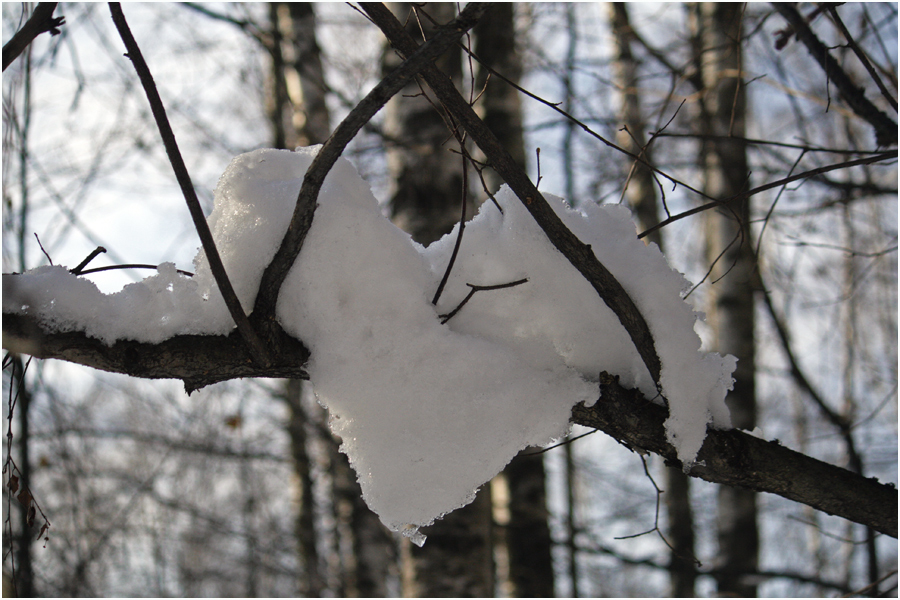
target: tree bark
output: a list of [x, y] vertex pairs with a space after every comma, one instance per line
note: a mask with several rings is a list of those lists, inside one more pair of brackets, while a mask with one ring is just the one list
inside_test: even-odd
[[[665, 486], [663, 498], [668, 518], [666, 533], [669, 544], [669, 561], [670, 595], [674, 597], [694, 597], [697, 574], [694, 549], [694, 525], [690, 494], [690, 478], [679, 468], [665, 467]], [[646, 125], [641, 110], [641, 99], [639, 94], [638, 65], [632, 52], [633, 34], [626, 3], [613, 3], [609, 6], [616, 51], [614, 70], [621, 95], [621, 121], [624, 126], [619, 132], [617, 142], [622, 147], [652, 163], [652, 152], [648, 146], [645, 133]], [[628, 173], [624, 196], [634, 211], [640, 229], [646, 230], [659, 222], [659, 202], [653, 172], [642, 163], [634, 161]], [[654, 243], [663, 251], [663, 241], [660, 230], [655, 230], [645, 238], [645, 242]]]
[[[756, 426], [755, 365], [755, 314], [756, 262], [751, 239], [750, 198], [743, 198], [707, 215], [707, 259], [714, 265], [711, 274], [709, 319], [717, 339], [716, 346], [722, 354], [731, 354], [738, 359], [733, 389], [726, 398], [733, 426], [750, 431]], [[725, 199], [734, 197], [748, 188], [749, 176], [745, 143], [745, 95], [741, 79], [741, 41], [743, 4], [704, 3], [699, 6], [700, 39], [704, 53], [701, 62], [705, 114], [701, 115], [704, 133], [715, 137], [707, 137], [701, 151], [705, 180], [705, 193], [714, 198]], [[756, 495], [751, 491], [728, 487], [718, 489], [718, 592], [723, 595], [756, 596], [757, 587], [745, 574], [758, 570], [759, 535], [756, 520]]]
[[[464, 195], [461, 160], [449, 151], [455, 144], [446, 117], [432, 91], [414, 79], [387, 104], [385, 130], [391, 140], [387, 158], [394, 186], [390, 203], [392, 220], [421, 244], [427, 245], [448, 233], [459, 220], [460, 208]], [[409, 564], [404, 567], [404, 595], [414, 597], [476, 597], [493, 596], [493, 549], [491, 532], [492, 506], [489, 486], [484, 486], [478, 493], [474, 502], [444, 517], [421, 531], [429, 538], [423, 547], [411, 547], [403, 554]], [[431, 3], [419, 5], [392, 3], [390, 9], [405, 25], [409, 36], [430, 38], [438, 26], [455, 18], [456, 5], [449, 3]], [[460, 88], [462, 77], [462, 58], [459, 49], [452, 49], [435, 61], [435, 65]], [[384, 72], [392, 71], [402, 59], [392, 48], [385, 48]], [[474, 205], [466, 194], [467, 214], [472, 215]]]
[[[525, 450], [514, 458], [503, 472], [509, 492], [508, 497], [509, 520], [501, 537], [509, 560], [509, 579], [512, 597], [552, 597], [554, 593], [554, 577], [552, 561], [552, 541], [549, 528], [545, 486], [546, 475], [542, 455], [534, 455]], [[489, 78], [486, 69], [480, 69], [476, 77], [475, 94], [480, 94], [479, 107], [485, 124], [508, 150], [512, 159], [524, 170], [527, 164], [522, 128], [521, 104], [518, 91], [498, 78]], [[518, 83], [522, 74], [521, 59], [516, 49], [516, 41], [514, 3], [498, 3], [492, 10], [488, 11], [473, 31], [476, 37], [474, 50], [480, 59], [511, 81]], [[484, 171], [486, 185], [491, 192], [496, 192], [504, 181], [492, 168]]]

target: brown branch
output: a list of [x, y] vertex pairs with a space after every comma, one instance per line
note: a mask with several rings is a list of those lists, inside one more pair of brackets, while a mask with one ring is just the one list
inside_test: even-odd
[[[38, 358], [55, 358], [111, 372], [156, 379], [175, 378], [183, 380], [188, 392], [217, 382], [244, 377], [275, 377], [308, 378], [305, 366], [310, 353], [300, 342], [282, 333], [274, 363], [266, 368], [254, 364], [236, 332], [226, 336], [177, 336], [159, 344], [119, 341], [111, 347], [80, 332], [56, 333], [44, 331], [32, 317], [6, 313], [3, 317], [3, 347], [12, 352], [30, 354]], [[775, 442], [767, 442], [737, 430], [723, 431], [708, 429], [707, 437], [689, 474], [707, 481], [772, 493], [828, 513], [863, 524], [892, 537], [897, 537], [897, 491], [892, 485], [880, 483], [790, 450]], [[593, 406], [576, 405], [572, 411], [572, 422], [604, 431], [628, 447], [660, 454], [670, 464], [678, 465], [676, 450], [667, 441], [663, 424], [669, 415], [666, 408], [651, 402], [636, 391], [623, 389], [613, 377], [603, 374], [601, 378], [601, 399]]]
[[164, 107], [149, 69], [133, 36], [118, 3], [110, 3], [109, 7], [114, 22], [128, 51], [127, 56], [131, 59], [147, 96], [168, 156], [185, 199], [213, 275], [227, 307], [242, 337], [250, 349], [252, 358], [263, 366], [271, 360], [268, 352], [251, 325], [229, 280], [175, 139], [174, 133], [167, 119]]
[[[282, 332], [276, 341], [278, 353], [266, 367], [255, 363], [241, 337], [234, 331], [226, 336], [179, 335], [157, 344], [120, 340], [111, 346], [80, 331], [61, 333], [46, 330], [32, 316], [3, 313], [3, 348], [15, 353], [27, 354], [44, 359], [59, 359], [104, 371], [151, 379], [181, 379], [188, 393], [214, 383], [244, 377], [279, 377], [309, 379], [305, 368], [310, 353], [302, 343]], [[8, 291], [11, 279], [20, 275], [4, 275], [4, 290]]]
[[834, 83], [843, 98], [854, 113], [871, 124], [874, 128], [878, 145], [883, 146], [897, 145], [898, 136], [898, 125], [866, 98], [864, 90], [853, 83], [849, 76], [828, 51], [827, 47], [813, 33], [807, 22], [792, 4], [776, 2], [771, 5], [788, 21], [799, 41], [803, 43], [825, 72], [828, 81]]
[[[496, 172], [505, 180], [553, 244], [587, 280], [614, 313], [630, 336], [654, 381], [659, 384], [661, 367], [649, 327], [629, 295], [604, 265], [597, 259], [589, 245], [583, 244], [562, 222], [528, 177], [516, 163], [496, 137], [485, 125], [455, 88], [449, 78], [432, 64], [422, 71], [423, 77], [450, 113], [457, 119], [483, 152]], [[361, 3], [362, 8], [381, 29], [395, 48], [404, 56], [410, 56], [416, 52], [418, 46], [392, 13], [380, 3]]]
[[498, 290], [517, 286], [528, 282], [527, 278], [504, 284], [490, 285], [484, 286], [465, 283], [470, 288], [470, 292], [466, 296], [450, 313], [438, 316], [441, 320], [441, 324], [446, 324], [472, 297], [476, 292], [481, 291]]
[[469, 3], [455, 20], [442, 28], [416, 52], [410, 53], [406, 61], [384, 79], [355, 107], [335, 130], [319, 151], [305, 175], [289, 227], [275, 256], [264, 272], [252, 315], [255, 323], [262, 325], [264, 332], [274, 320], [275, 304], [282, 284], [300, 251], [307, 232], [311, 226], [319, 191], [327, 174], [358, 131], [413, 77], [440, 55], [454, 45], [463, 34], [474, 26], [487, 7], [489, 3]]
[[49, 32], [54, 36], [60, 34], [59, 27], [65, 24], [65, 17], [51, 17], [58, 3], [54, 2], [40, 2], [37, 6], [31, 16], [22, 27], [3, 47], [2, 54], [2, 70], [4, 71], [32, 42], [40, 33]]
[[[726, 431], [709, 428], [696, 462], [687, 474], [712, 482], [775, 494], [830, 514], [863, 524], [892, 537], [897, 538], [898, 493], [894, 485], [881, 483], [788, 449], [776, 441], [766, 441], [735, 429]], [[636, 390], [627, 390], [618, 384], [618, 379], [603, 373], [600, 381], [601, 393], [600, 400], [591, 407], [579, 404], [572, 409], [572, 422], [602, 430], [630, 449], [653, 452], [665, 458], [667, 464], [681, 467], [675, 448], [668, 443], [663, 425], [669, 414], [665, 407], [652, 403]]]

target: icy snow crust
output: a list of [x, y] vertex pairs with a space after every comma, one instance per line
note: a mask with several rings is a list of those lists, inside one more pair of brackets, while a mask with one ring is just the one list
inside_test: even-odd
[[[329, 409], [333, 428], [358, 475], [366, 501], [388, 527], [422, 541], [416, 529], [473, 500], [477, 488], [502, 469], [519, 450], [564, 436], [573, 404], [596, 401], [599, 371], [620, 375], [623, 385], [639, 387], [648, 398], [657, 397], [657, 389], [624, 329], [594, 290], [554, 247], [506, 186], [496, 196], [503, 213], [489, 201], [466, 227], [460, 253], [438, 307], [429, 303], [449, 260], [457, 231], [424, 249], [384, 218], [372, 193], [351, 164], [341, 158], [325, 180], [312, 226], [300, 255], [283, 285], [276, 314], [284, 329], [311, 348], [310, 375], [319, 400]], [[666, 432], [685, 465], [694, 461], [708, 426], [731, 427], [725, 401], [736, 359], [700, 352], [700, 340], [692, 328], [698, 316], [680, 297], [688, 282], [668, 265], [656, 246], [638, 241], [628, 209], [618, 206], [588, 206], [583, 213], [569, 210], [559, 198], [547, 196], [557, 213], [628, 291], [649, 324], [662, 364], [661, 384], [670, 409]], [[178, 334], [225, 334], [234, 327], [201, 251], [195, 261], [195, 278], [183, 277], [171, 263], [160, 265], [158, 273], [109, 296], [59, 266], [42, 267], [16, 278], [15, 289], [4, 283], [3, 311], [28, 312], [58, 331], [82, 330], [108, 344], [122, 338], [154, 343]], [[315, 147], [288, 151], [260, 149], [234, 158], [219, 181], [209, 222], [226, 269], [245, 310], [251, 310], [262, 272], [275, 253], [286, 230], [305, 173], [317, 151]], [[528, 282], [517, 287], [479, 292], [444, 326], [437, 317], [454, 309], [474, 285], [506, 284], [526, 277]]]

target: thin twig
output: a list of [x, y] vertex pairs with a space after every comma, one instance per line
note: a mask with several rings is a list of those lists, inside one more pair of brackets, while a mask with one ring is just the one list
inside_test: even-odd
[[251, 325], [229, 280], [185, 165], [177, 145], [174, 134], [166, 116], [164, 107], [148, 67], [126, 21], [119, 3], [109, 3], [113, 20], [128, 51], [127, 55], [133, 63], [149, 101], [168, 156], [185, 199], [211, 270], [227, 307], [254, 360], [263, 365], [269, 364], [271, 360], [268, 352]]
[[465, 148], [464, 136], [459, 135], [458, 131], [453, 131], [456, 137], [460, 146], [462, 159], [462, 175], [463, 177], [460, 216], [458, 233], [453, 250], [443, 276], [432, 300], [432, 305], [436, 305], [445, 287], [460, 249], [466, 222], [466, 207], [468, 199], [468, 181], [467, 152]]
[[[144, 264], [121, 264], [117, 265], [112, 265], [84, 270], [79, 273], [83, 275], [114, 270], [137, 269], [149, 269], [158, 270], [159, 266], [158, 265]], [[177, 273], [190, 277], [194, 277], [194, 273], [180, 269], [176, 269]]]
[[870, 157], [839, 163], [817, 168], [762, 185], [727, 199], [710, 202], [673, 216], [646, 230], [638, 235], [638, 238], [642, 238], [657, 230], [674, 222], [715, 207], [727, 205], [779, 186], [798, 180], [810, 178], [830, 171], [867, 164], [871, 164], [886, 160], [898, 158], [898, 151], [884, 152]]
[[527, 277], [510, 283], [494, 285], [484, 286], [475, 285], [468, 283], [466, 285], [471, 288], [469, 293], [467, 295], [450, 313], [438, 316], [441, 318], [441, 324], [446, 324], [472, 297], [476, 292], [481, 291], [495, 290], [513, 287], [523, 284], [529, 281]]
[[102, 253], [106, 253], [106, 249], [102, 246], [98, 246], [80, 263], [74, 268], [69, 271], [76, 275], [82, 274], [85, 267], [97, 256]]
[[42, 252], [47, 258], [51, 266], [52, 264], [53, 266], [53, 262], [51, 258], [44, 248], [36, 232], [35, 231], [34, 235], [40, 248]]

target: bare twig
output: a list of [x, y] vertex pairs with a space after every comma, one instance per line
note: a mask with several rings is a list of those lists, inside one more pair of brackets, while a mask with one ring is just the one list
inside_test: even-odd
[[74, 268], [69, 271], [76, 275], [81, 274], [86, 266], [97, 256], [102, 253], [106, 253], [106, 249], [102, 246], [98, 246], [80, 263]]
[[449, 260], [443, 276], [432, 300], [432, 305], [436, 305], [439, 300], [449, 278], [450, 274], [459, 252], [466, 224], [466, 207], [468, 200], [468, 174], [467, 161], [468, 153], [465, 147], [464, 136], [460, 135], [458, 131], [454, 130], [454, 133], [460, 146], [460, 153], [462, 157], [462, 174], [463, 178], [461, 204], [459, 226], [457, 237]]
[[29, 19], [17, 33], [3, 46], [2, 55], [2, 70], [4, 71], [32, 42], [40, 33], [49, 32], [55, 36], [62, 32], [57, 28], [65, 24], [65, 17], [51, 17], [58, 3], [54, 2], [40, 2], [37, 6]]
[[465, 284], [470, 287], [470, 291], [464, 299], [449, 313], [444, 315], [440, 315], [441, 320], [441, 324], [447, 323], [472, 297], [477, 291], [483, 291], [503, 289], [517, 286], [528, 282], [528, 278], [526, 278], [508, 283], [485, 286], [474, 285], [469, 283]]
[[[81, 275], [115, 270], [138, 269], [151, 269], [156, 270], [160, 267], [157, 265], [128, 263], [130, 264], [124, 264], [112, 265], [79, 271]], [[176, 273], [190, 277], [194, 277], [194, 273], [180, 269], [176, 269]]]
[[52, 264], [53, 266], [53, 262], [51, 258], [47, 252], [44, 248], [36, 232], [35, 231], [34, 235], [40, 248], [42, 252], [47, 258], [51, 266]]
[[898, 152], [895, 150], [864, 158], [820, 167], [762, 185], [727, 199], [710, 202], [673, 216], [646, 230], [637, 236], [642, 238], [657, 230], [674, 222], [715, 207], [727, 205], [762, 192], [797, 180], [810, 178], [820, 174], [835, 170], [866, 164], [871, 164], [897, 158]]
[[149, 69], [133, 36], [118, 3], [110, 3], [110, 10], [115, 24], [128, 51], [127, 55], [133, 63], [148, 98], [168, 156], [188, 206], [189, 211], [214, 277], [228, 309], [242, 337], [249, 347], [254, 360], [264, 365], [270, 362], [269, 353], [251, 325], [229, 280], [178, 147], [171, 127], [166, 116], [165, 110]]

